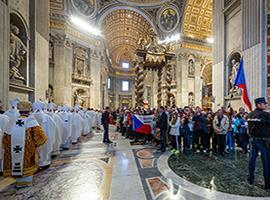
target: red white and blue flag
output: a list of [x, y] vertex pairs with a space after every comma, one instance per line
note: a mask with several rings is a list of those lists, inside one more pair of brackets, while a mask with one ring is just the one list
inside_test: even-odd
[[153, 120], [154, 116], [152, 115], [133, 115], [132, 120], [133, 118], [133, 130], [136, 132], [144, 134], [152, 134], [153, 126]]
[[240, 63], [240, 64], [237, 76], [235, 80], [235, 81], [234, 85], [239, 88], [242, 89], [242, 98], [244, 102], [250, 111], [252, 110], [252, 105], [249, 99], [248, 91], [247, 86], [245, 75], [244, 66], [244, 62], [242, 57]]

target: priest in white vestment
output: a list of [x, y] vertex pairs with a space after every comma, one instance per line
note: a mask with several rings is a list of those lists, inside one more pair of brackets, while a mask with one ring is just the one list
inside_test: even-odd
[[48, 104], [48, 109], [47, 114], [51, 116], [54, 121], [56, 125], [56, 130], [55, 141], [53, 145], [53, 147], [52, 156], [56, 156], [60, 154], [60, 147], [62, 143], [62, 136], [64, 133], [64, 123], [60, 116], [56, 114], [54, 110], [56, 106], [55, 104], [51, 102], [51, 103]]
[[18, 102], [18, 108], [20, 111], [21, 116], [16, 118], [11, 118], [8, 123], [3, 138], [3, 147], [4, 151], [3, 156], [3, 175], [6, 177], [12, 177], [16, 179], [16, 187], [18, 188], [30, 186], [32, 185], [33, 175], [37, 172], [38, 168], [36, 161], [36, 156], [38, 152], [37, 148], [46, 143], [47, 137], [43, 130], [33, 116], [29, 116], [30, 111], [32, 108], [32, 104], [29, 102]]
[[81, 136], [83, 129], [83, 118], [80, 116], [79, 111], [80, 109], [78, 105], [75, 105], [73, 110], [72, 121], [73, 122], [72, 125], [72, 143], [75, 144], [78, 142], [78, 138]]
[[64, 125], [64, 129], [62, 137], [62, 143], [61, 147], [65, 150], [68, 150], [70, 147], [71, 142], [72, 124], [72, 114], [68, 105], [64, 105], [66, 106], [63, 106], [62, 110], [59, 114], [61, 118], [63, 121]]
[[6, 115], [10, 118], [18, 118], [20, 115], [19, 110], [17, 108], [17, 104], [21, 101], [17, 98], [14, 99], [10, 101], [11, 107], [11, 108], [4, 113]]
[[1, 114], [0, 115], [0, 173], [2, 173], [3, 159], [3, 136], [5, 131], [7, 127], [7, 125], [9, 121], [9, 117], [5, 115]]
[[48, 140], [44, 145], [40, 146], [38, 150], [39, 152], [39, 167], [43, 168], [47, 168], [51, 163], [51, 154], [53, 151], [53, 145], [55, 141], [56, 135], [56, 124], [52, 118], [53, 117], [51, 117], [43, 111], [45, 107], [45, 105], [43, 102], [39, 101], [38, 101], [33, 104], [33, 108], [34, 112], [33, 111], [32, 116], [36, 119], [43, 130], [46, 134], [48, 138]]
[[88, 114], [86, 109], [83, 115], [83, 135], [85, 136], [91, 133], [91, 122], [92, 124], [90, 116]]

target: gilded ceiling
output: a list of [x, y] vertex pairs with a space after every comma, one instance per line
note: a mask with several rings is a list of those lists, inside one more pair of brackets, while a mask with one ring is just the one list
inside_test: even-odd
[[166, 2], [168, 2], [171, 0], [117, 0], [120, 2], [129, 4], [133, 5], [144, 6], [150, 6], [159, 5]]
[[106, 42], [113, 65], [120, 65], [122, 61], [132, 61], [135, 54], [135, 49], [136, 51], [138, 41], [140, 37], [145, 37], [151, 29], [151, 25], [143, 16], [136, 12], [129, 10], [116, 10], [111, 13], [107, 16], [103, 22], [102, 28]]
[[212, 0], [188, 0], [188, 4], [186, 8], [185, 16], [184, 21], [184, 27], [183, 31], [185, 35], [196, 38], [200, 39], [204, 39], [208, 38], [212, 36]]

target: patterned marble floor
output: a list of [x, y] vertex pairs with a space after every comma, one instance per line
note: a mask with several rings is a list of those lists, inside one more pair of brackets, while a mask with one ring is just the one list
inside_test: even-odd
[[232, 195], [206, 189], [191, 183], [175, 174], [168, 165], [170, 155], [169, 151], [163, 154], [157, 152], [153, 146], [137, 144], [133, 145], [126, 139], [113, 131], [116, 128], [110, 127], [110, 139], [114, 141], [114, 145], [107, 146], [101, 143], [103, 132], [96, 132], [93, 136], [81, 137], [80, 142], [67, 151], [62, 151], [60, 155], [54, 159], [50, 168], [39, 172], [34, 177], [34, 187], [17, 190], [14, 186], [14, 179], [0, 177], [0, 199], [11, 200], [91, 200], [158, 200], [242, 200], [270, 200], [270, 198], [255, 198]]
[[[40, 200], [49, 200], [53, 199], [66, 200], [109, 199], [110, 188], [112, 176], [112, 168], [114, 157], [114, 147], [105, 145], [106, 144], [101, 143], [103, 134], [100, 130], [92, 136], [81, 137], [79, 143], [73, 146], [67, 151], [62, 151], [60, 155], [53, 159], [51, 166], [47, 169], [39, 172], [34, 176], [33, 187], [17, 190], [14, 186], [14, 179], [0, 177], [0, 199], [13, 200], [23, 200], [27, 199]], [[110, 137], [114, 142], [118, 137], [118, 133], [111, 133]]]

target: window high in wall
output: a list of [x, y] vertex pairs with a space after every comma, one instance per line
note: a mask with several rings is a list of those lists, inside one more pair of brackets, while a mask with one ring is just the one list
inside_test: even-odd
[[129, 81], [122, 81], [122, 91], [129, 91]]
[[122, 68], [128, 69], [130, 67], [129, 63], [125, 62], [122, 63]]
[[108, 85], [108, 89], [111, 89], [111, 80], [112, 79], [108, 78], [108, 83], [107, 81]]

